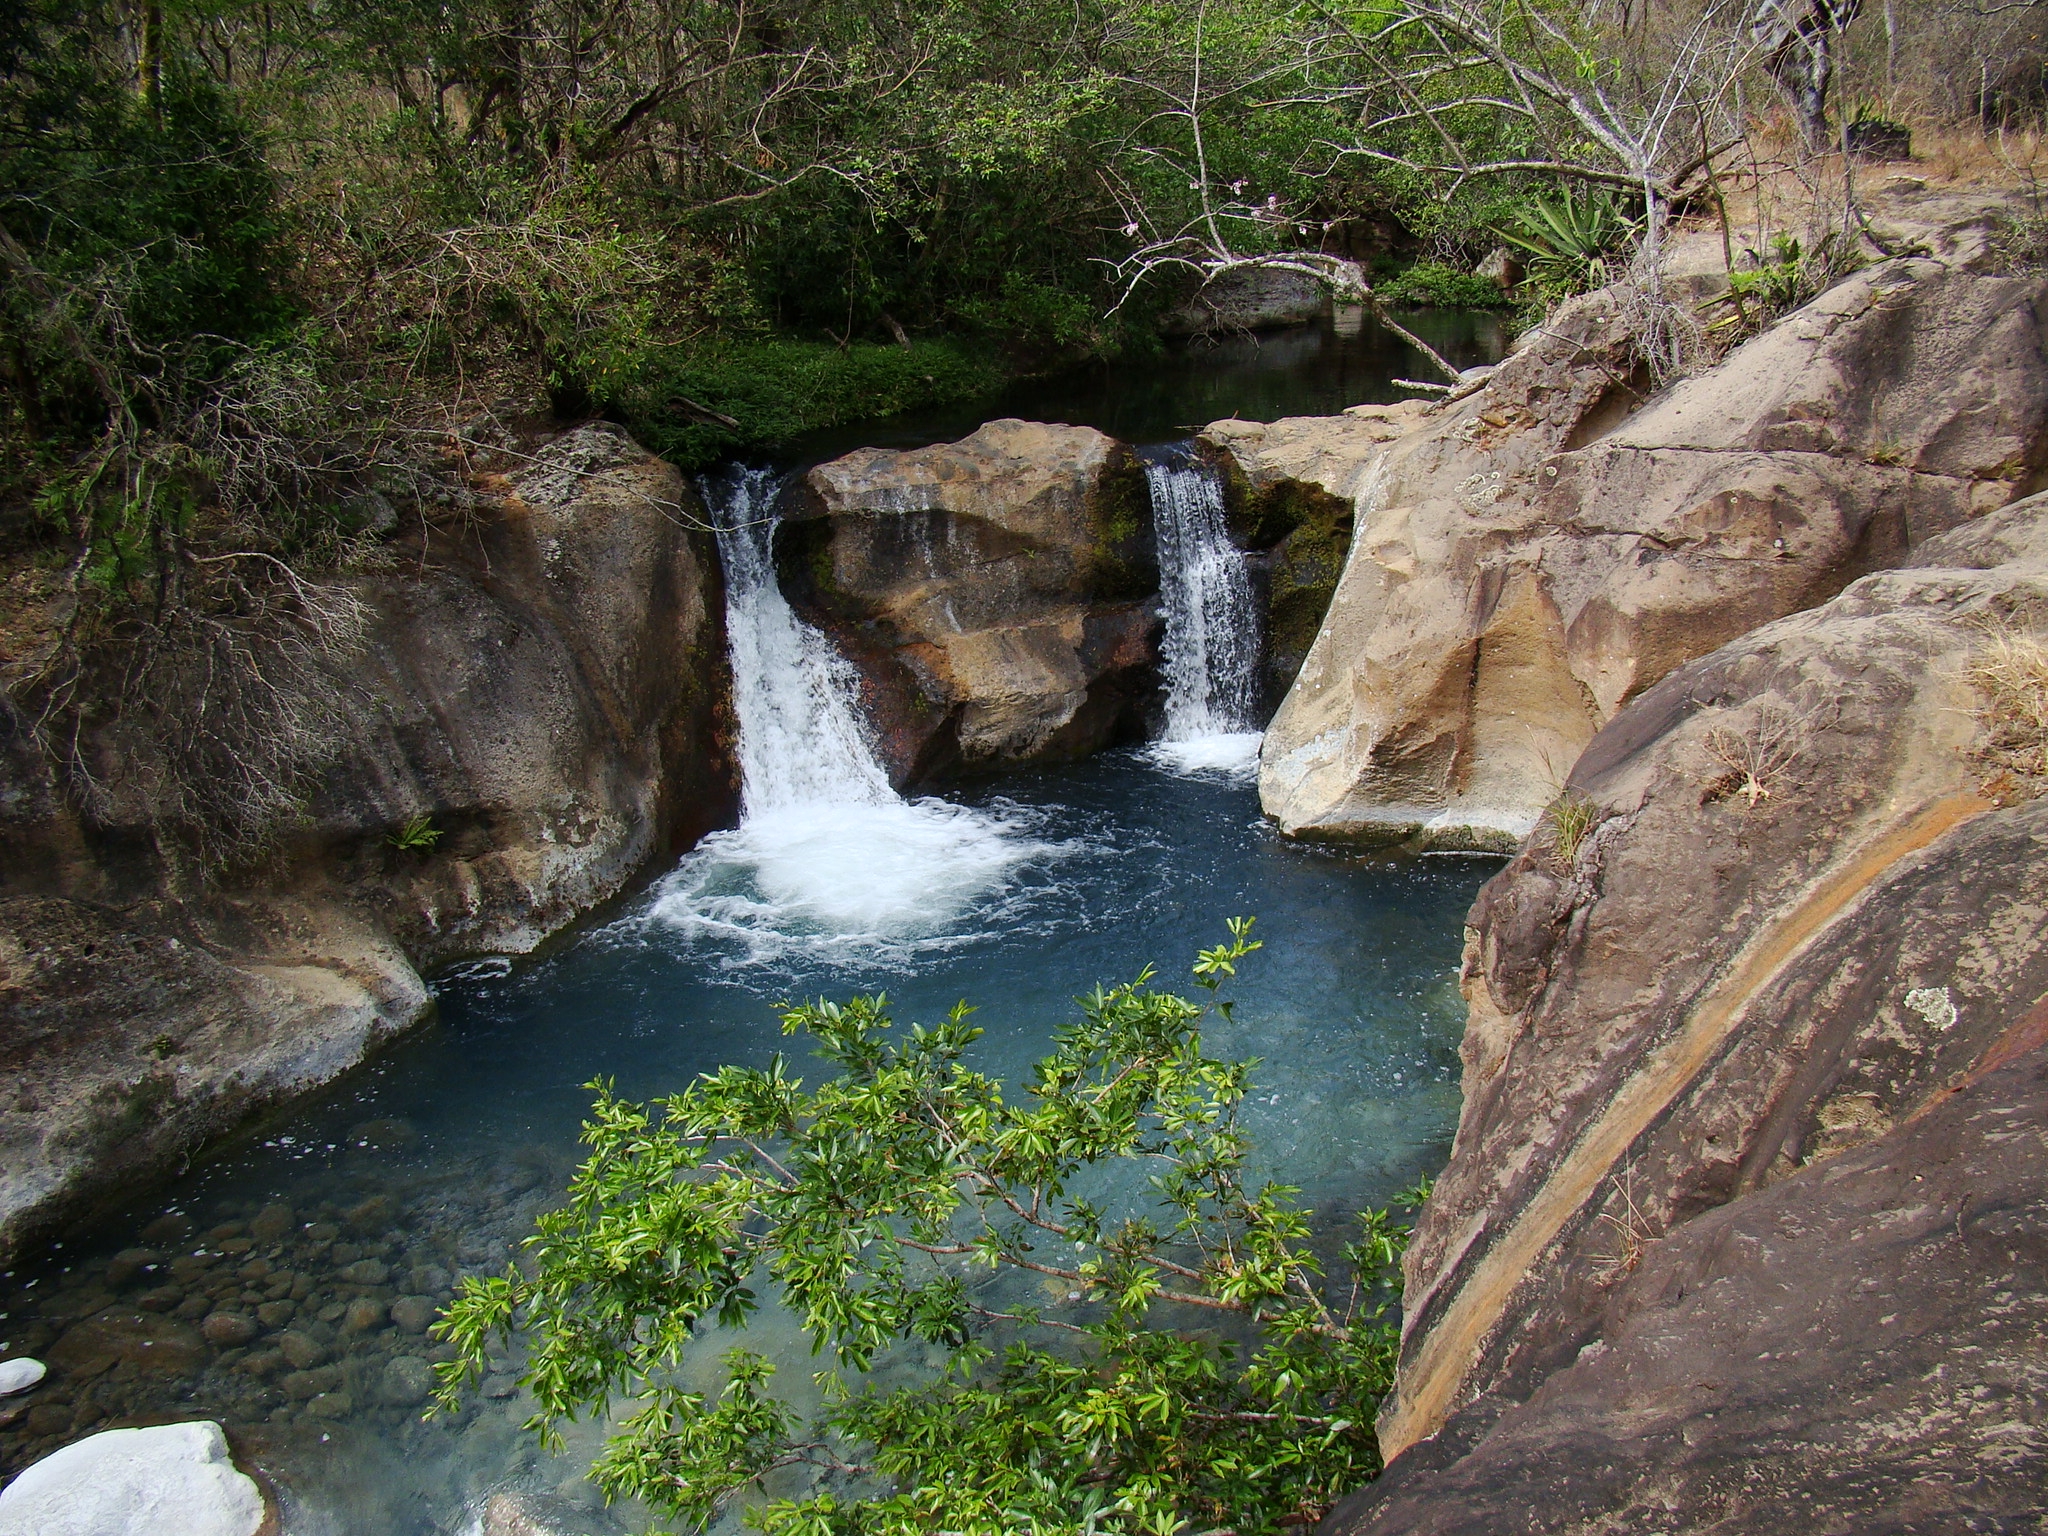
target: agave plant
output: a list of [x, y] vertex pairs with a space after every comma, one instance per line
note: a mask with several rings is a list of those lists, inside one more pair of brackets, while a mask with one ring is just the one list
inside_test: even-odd
[[1540, 289], [1559, 294], [1579, 293], [1605, 284], [1609, 279], [1608, 258], [1634, 234], [1635, 225], [1623, 215], [1613, 194], [1605, 192], [1583, 196], [1534, 196], [1516, 209], [1507, 224], [1494, 232], [1524, 254], [1528, 276]]

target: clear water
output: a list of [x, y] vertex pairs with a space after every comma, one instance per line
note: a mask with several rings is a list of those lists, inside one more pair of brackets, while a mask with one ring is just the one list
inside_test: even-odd
[[[939, 931], [836, 953], [829, 944], [764, 950], [751, 936], [665, 922], [659, 886], [536, 962], [478, 962], [439, 980], [440, 1020], [325, 1099], [267, 1127], [242, 1149], [183, 1179], [157, 1201], [8, 1280], [0, 1340], [39, 1353], [90, 1315], [144, 1318], [184, 1350], [158, 1367], [135, 1352], [52, 1405], [71, 1417], [37, 1434], [25, 1418], [0, 1430], [8, 1470], [95, 1426], [152, 1417], [214, 1416], [285, 1491], [293, 1536], [412, 1536], [465, 1530], [493, 1488], [533, 1488], [575, 1504], [587, 1530], [633, 1529], [631, 1514], [594, 1509], [579, 1479], [596, 1437], [574, 1435], [564, 1456], [542, 1455], [517, 1430], [525, 1409], [504, 1373], [460, 1419], [419, 1422], [419, 1408], [379, 1402], [389, 1356], [428, 1353], [426, 1341], [389, 1325], [350, 1335], [346, 1316], [318, 1323], [354, 1297], [444, 1296], [455, 1274], [499, 1267], [572, 1166], [587, 1081], [601, 1073], [635, 1096], [669, 1092], [725, 1062], [760, 1063], [785, 1046], [771, 1011], [776, 999], [886, 988], [900, 1022], [932, 1019], [963, 996], [980, 1006], [980, 1065], [1012, 1074], [1037, 1055], [1079, 991], [1132, 976], [1148, 960], [1182, 977], [1195, 945], [1217, 941], [1227, 915], [1255, 913], [1268, 944], [1245, 974], [1236, 1024], [1212, 1037], [1225, 1050], [1265, 1058], [1249, 1120], [1264, 1159], [1327, 1218], [1375, 1201], [1441, 1165], [1455, 1124], [1461, 1007], [1455, 989], [1461, 917], [1492, 863], [1464, 858], [1370, 859], [1286, 844], [1264, 827], [1249, 785], [1169, 775], [1129, 753], [1016, 779], [960, 808], [1003, 821], [1045, 847]], [[254, 1256], [312, 1286], [294, 1326], [325, 1330], [332, 1379], [319, 1399], [290, 1401], [285, 1370], [248, 1374], [264, 1348], [193, 1347], [193, 1323], [135, 1310], [138, 1299], [178, 1288], [162, 1268], [109, 1286], [107, 1260], [132, 1245], [183, 1258], [250, 1241], [246, 1232], [212, 1238], [277, 1202], [291, 1207], [289, 1235], [207, 1263], [211, 1274]], [[335, 1278], [360, 1249], [392, 1272], [382, 1295]], [[143, 1231], [166, 1208], [186, 1212], [194, 1230], [176, 1243]]]

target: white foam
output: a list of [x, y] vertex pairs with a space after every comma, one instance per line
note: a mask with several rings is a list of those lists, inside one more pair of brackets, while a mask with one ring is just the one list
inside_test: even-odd
[[1262, 732], [1223, 732], [1181, 740], [1169, 739], [1152, 743], [1142, 754], [1147, 761], [1168, 772], [1184, 776], [1212, 776], [1236, 780], [1254, 778], [1258, 771]]
[[756, 957], [785, 950], [787, 940], [814, 949], [819, 941], [887, 942], [942, 935], [985, 905], [1019, 866], [1059, 850], [1028, 837], [1017, 823], [932, 798], [879, 805], [811, 804], [751, 815], [739, 828], [709, 835], [662, 884], [649, 916], [678, 928], [742, 937]]

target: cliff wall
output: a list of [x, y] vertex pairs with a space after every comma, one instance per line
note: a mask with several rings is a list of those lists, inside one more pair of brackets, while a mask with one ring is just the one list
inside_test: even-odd
[[[568, 430], [482, 431], [449, 445], [446, 508], [394, 539], [353, 586], [371, 614], [361, 649], [340, 661], [335, 747], [299, 818], [257, 864], [203, 878], [159, 848], [137, 806], [120, 801], [84, 817], [23, 738], [8, 740], [0, 775], [0, 1255], [32, 1233], [127, 1192], [272, 1105], [332, 1079], [431, 1010], [420, 970], [469, 953], [529, 951], [661, 856], [731, 817], [737, 793], [728, 764], [721, 582], [693, 488], [615, 428], [595, 422]], [[395, 847], [402, 827], [423, 815], [439, 835], [430, 847]]]
[[1765, 622], [1826, 600], [1861, 575], [1899, 562], [1912, 545], [2037, 489], [2048, 466], [2048, 281], [1998, 271], [1991, 244], [1996, 202], [1930, 199], [1905, 223], [1915, 255], [1874, 262], [1704, 372], [1658, 391], [1634, 361], [1628, 316], [1614, 291], [1569, 304], [1478, 386], [1438, 408], [1364, 406], [1337, 418], [1213, 424], [1203, 435], [1252, 507], [1281, 498], [1350, 505], [1354, 531], [1332, 605], [1265, 741], [1261, 801], [1286, 832], [1308, 837], [1513, 849], [1556, 795], [1576, 756], [1619, 708], [1678, 666]]

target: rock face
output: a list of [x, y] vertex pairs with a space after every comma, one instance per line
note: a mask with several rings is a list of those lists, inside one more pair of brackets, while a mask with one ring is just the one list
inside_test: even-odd
[[[385, 546], [385, 559], [356, 585], [372, 616], [366, 641], [340, 678], [351, 709], [306, 814], [259, 867], [201, 878], [156, 854], [144, 822], [81, 818], [18, 738], [0, 745], [0, 1255], [30, 1231], [134, 1185], [270, 1104], [332, 1079], [428, 1011], [418, 969], [472, 952], [524, 952], [620, 887], [651, 860], [731, 816], [736, 794], [722, 746], [725, 674], [717, 561], [684, 478], [608, 425], [467, 440], [450, 451], [458, 510]], [[400, 828], [426, 815], [439, 839], [409, 851], [393, 845]]]
[[2048, 1461], [2048, 1241], [2048, 850], [2048, 801], [2022, 797], [2040, 782], [2042, 740], [1994, 734], [1976, 663], [2012, 635], [2048, 683], [2048, 637], [2033, 629], [2048, 598], [2048, 495], [2016, 504], [1922, 546], [1910, 568], [1864, 577], [1826, 605], [1770, 624], [1667, 675], [1598, 733], [1570, 777], [1578, 816], [1548, 824], [1480, 894], [1467, 943], [1464, 1107], [1454, 1150], [1409, 1249], [1402, 1369], [1379, 1426], [1391, 1471], [1331, 1517], [1332, 1536], [1403, 1532], [1993, 1529], [2035, 1514]]
[[1163, 335], [1182, 336], [1224, 331], [1256, 331], [1308, 324], [1326, 311], [1330, 301], [1321, 284], [1314, 277], [1302, 272], [1253, 267], [1229, 270], [1207, 284], [1186, 303], [1164, 316], [1159, 327]]
[[1253, 494], [1352, 504], [1356, 531], [1328, 616], [1266, 739], [1261, 800], [1285, 830], [1302, 836], [1510, 847], [1531, 828], [1581, 749], [1620, 706], [1677, 666], [1772, 618], [1821, 602], [1864, 573], [1898, 563], [1909, 546], [2033, 490], [2048, 461], [2048, 283], [1985, 272], [1982, 220], [1931, 234], [1935, 255], [1869, 266], [1698, 376], [1651, 395], [1610, 295], [1591, 295], [1562, 311], [1479, 387], [1397, 437], [1387, 414], [1258, 425], [1219, 422], [1203, 435]]
[[808, 618], [824, 627], [861, 671], [882, 759], [899, 786], [956, 769], [986, 769], [1075, 758], [1135, 730], [1155, 685], [1157, 575], [1149, 506], [1141, 467], [1128, 449], [1095, 430], [1001, 419], [957, 443], [912, 451], [862, 450], [811, 470], [777, 551], [785, 590]]
[[219, 1424], [202, 1422], [106, 1431], [70, 1445], [26, 1469], [0, 1493], [0, 1536], [129, 1536], [158, 1532], [180, 1536], [256, 1536], [265, 1519], [264, 1500], [255, 1482], [235, 1467]]

